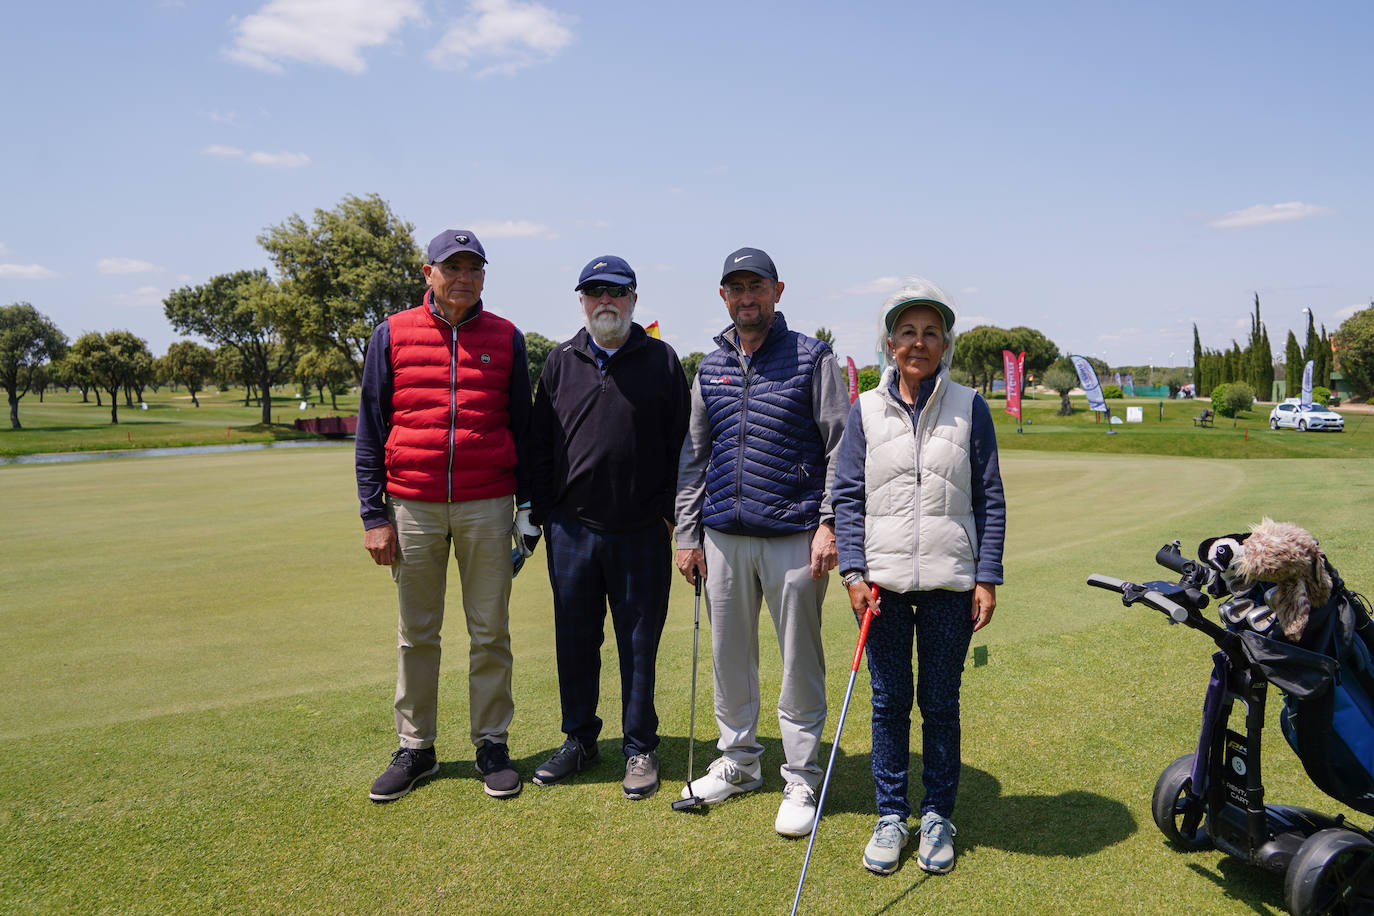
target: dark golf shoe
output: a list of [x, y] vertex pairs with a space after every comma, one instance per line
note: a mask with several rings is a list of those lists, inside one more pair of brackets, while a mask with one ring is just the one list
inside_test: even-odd
[[541, 786], [549, 786], [577, 773], [596, 765], [600, 762], [599, 750], [594, 746], [590, 749], [585, 748], [576, 738], [569, 738], [551, 757], [537, 768], [533, 775], [534, 783]]
[[647, 798], [654, 794], [659, 787], [658, 762], [655, 753], [649, 752], [632, 756], [627, 759], [623, 788], [625, 797], [632, 800], [639, 800]]
[[369, 800], [379, 803], [393, 801], [409, 793], [419, 781], [439, 773], [439, 767], [433, 747], [418, 749], [402, 747], [392, 754], [391, 763], [372, 785], [369, 795]]
[[475, 766], [484, 779], [484, 790], [490, 797], [501, 798], [518, 795], [522, 787], [520, 776], [510, 761], [507, 744], [484, 741], [477, 750]]

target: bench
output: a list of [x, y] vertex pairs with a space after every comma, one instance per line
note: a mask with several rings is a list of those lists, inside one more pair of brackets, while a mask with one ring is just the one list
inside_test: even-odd
[[1204, 409], [1201, 414], [1192, 418], [1195, 427], [1210, 427], [1214, 428], [1214, 411], [1210, 409]]

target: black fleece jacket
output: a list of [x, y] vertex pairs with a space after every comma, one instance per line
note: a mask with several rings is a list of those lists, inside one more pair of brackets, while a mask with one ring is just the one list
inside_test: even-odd
[[630, 531], [673, 519], [678, 461], [689, 418], [689, 387], [676, 353], [668, 344], [648, 336], [641, 326], [633, 324], [628, 341], [609, 358], [603, 373], [585, 329], [553, 349], [546, 360], [535, 395], [530, 428], [531, 520], [542, 526], [555, 508], [572, 514], [589, 528], [605, 531]]

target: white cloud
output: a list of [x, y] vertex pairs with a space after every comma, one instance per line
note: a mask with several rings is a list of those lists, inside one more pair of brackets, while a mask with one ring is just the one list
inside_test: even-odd
[[298, 168], [309, 164], [310, 160], [308, 155], [301, 153], [291, 153], [287, 152], [275, 153], [268, 153], [259, 151], [248, 154], [246, 158], [250, 163], [279, 168]]
[[236, 22], [233, 45], [225, 52], [231, 60], [269, 72], [283, 72], [282, 61], [295, 61], [337, 68], [352, 73], [363, 73], [367, 65], [361, 54], [363, 49], [386, 43], [408, 20], [423, 20], [420, 0], [270, 0], [260, 10]]
[[890, 277], [880, 277], [858, 285], [840, 290], [833, 298], [855, 295], [876, 295], [894, 292], [901, 284], [901, 278], [894, 276]]
[[206, 113], [206, 115], [211, 121], [219, 123], [235, 123], [238, 117], [237, 113], [232, 111], [223, 113], [218, 111], [213, 110]]
[[437, 67], [460, 69], [474, 63], [482, 65], [477, 75], [508, 74], [554, 56], [572, 41], [573, 35], [569, 27], [576, 19], [535, 2], [519, 2], [515, 0], [472, 0], [465, 16], [447, 30], [427, 57]]
[[18, 264], [0, 264], [0, 279], [37, 280], [53, 278], [59, 276], [55, 271], [37, 264], [22, 265]]
[[1333, 212], [1328, 208], [1296, 201], [1276, 204], [1259, 204], [1228, 213], [1208, 224], [1214, 228], [1222, 229], [1245, 228], [1277, 222], [1300, 220]]
[[975, 286], [970, 286], [964, 288], [959, 291], [961, 295], [966, 294], [970, 295], [975, 294], [979, 292], [979, 288]]
[[128, 274], [158, 272], [163, 269], [149, 262], [129, 258], [111, 257], [98, 260], [96, 265], [98, 273], [105, 274]]
[[117, 295], [114, 300], [117, 305], [137, 307], [152, 307], [161, 305], [164, 298], [164, 291], [158, 286], [146, 285], [124, 293]]
[[259, 151], [247, 152], [236, 147], [217, 145], [210, 145], [201, 150], [202, 154], [222, 158], [241, 159], [253, 164], [279, 168], [297, 168], [307, 166], [311, 160], [305, 153], [292, 153], [288, 152], [270, 153]]
[[8, 246], [4, 243], [0, 241], [0, 257], [6, 256], [9, 252]]
[[550, 231], [546, 225], [528, 220], [494, 220], [474, 223], [472, 229], [479, 237], [498, 238], [533, 238], [556, 239], [558, 234]]

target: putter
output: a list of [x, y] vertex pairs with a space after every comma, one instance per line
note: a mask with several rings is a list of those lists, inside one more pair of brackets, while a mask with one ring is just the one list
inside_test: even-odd
[[[872, 604], [866, 608], [861, 622], [858, 640], [851, 667], [850, 675], [828, 765], [826, 769], [800, 877], [791, 912], [792, 916], [796, 915], [823, 808], [839, 745], [840, 739], [860, 662], [862, 658], [871, 621], [874, 614]], [[878, 587], [874, 584], [871, 588], [871, 595], [876, 603], [878, 596]]]
[[706, 803], [692, 791], [695, 703], [697, 683], [697, 667], [701, 594], [701, 576], [699, 570], [694, 577], [695, 602], [693, 636], [693, 653], [690, 708], [687, 784], [688, 797], [676, 800], [671, 803], [671, 808], [676, 811], [699, 809]]

